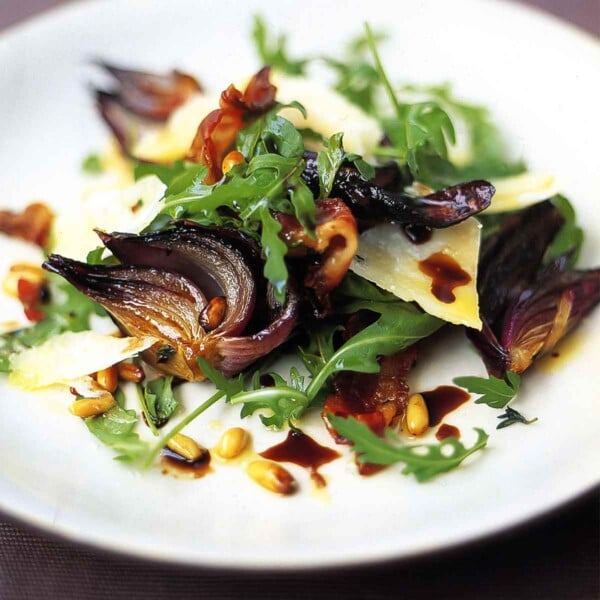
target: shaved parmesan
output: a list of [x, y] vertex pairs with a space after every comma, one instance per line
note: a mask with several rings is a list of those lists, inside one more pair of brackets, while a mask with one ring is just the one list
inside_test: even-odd
[[[357, 254], [350, 268], [359, 275], [373, 282], [404, 300], [417, 302], [426, 312], [449, 322], [479, 329], [482, 325], [479, 315], [478, 298], [476, 284], [481, 225], [476, 219], [470, 218], [462, 223], [445, 229], [434, 230], [430, 239], [423, 244], [415, 244], [408, 239], [401, 226], [392, 224], [382, 224], [366, 231], [361, 235]], [[453, 288], [455, 299], [451, 304], [443, 302], [436, 298], [432, 292], [432, 278], [419, 270], [419, 262], [437, 253], [442, 253], [454, 259], [471, 278], [469, 283]]]
[[197, 94], [193, 96], [172, 113], [165, 126], [145, 133], [133, 150], [133, 155], [144, 160], [159, 162], [170, 162], [185, 157], [191, 145], [200, 123], [207, 114], [219, 107], [219, 96]]
[[280, 115], [290, 121], [299, 129], [306, 128], [312, 129], [326, 138], [338, 132], [344, 132], [343, 144], [346, 151], [369, 157], [378, 145], [383, 136], [383, 132], [378, 122], [338, 93], [305, 78], [285, 76], [275, 72], [270, 79], [277, 87], [277, 100], [282, 103], [289, 103], [295, 100], [301, 103], [307, 111], [307, 119], [296, 109], [289, 108], [281, 110]]
[[[277, 100], [284, 104], [298, 100], [306, 109], [308, 114], [306, 120], [297, 109], [288, 108], [281, 111], [280, 115], [289, 120], [298, 128], [309, 128], [327, 138], [338, 132], [344, 132], [344, 148], [349, 152], [367, 156], [371, 155], [383, 137], [383, 133], [377, 121], [369, 116], [338, 93], [304, 78], [286, 76], [279, 73], [272, 73], [271, 80], [277, 88]], [[195, 95], [175, 111], [164, 126], [144, 134], [133, 150], [133, 154], [137, 157], [151, 161], [168, 162], [185, 157], [190, 147], [202, 119], [210, 112], [219, 107], [219, 97], [210, 95]], [[244, 89], [248, 81], [235, 84], [238, 89]]]
[[119, 338], [105, 335], [93, 331], [67, 332], [51, 338], [42, 345], [23, 351], [11, 357], [9, 383], [27, 390], [32, 390], [56, 384], [67, 384], [115, 364], [133, 356], [150, 347], [156, 340], [151, 337], [137, 338], [133, 337]]
[[556, 177], [550, 174], [526, 172], [520, 175], [492, 180], [491, 182], [496, 189], [490, 206], [485, 213], [497, 213], [521, 209], [531, 204], [550, 198], [559, 192], [559, 185]]
[[53, 232], [54, 245], [52, 252], [84, 261], [88, 252], [100, 244], [93, 229], [98, 229], [110, 232], [116, 231], [131, 233], [138, 233], [148, 225], [160, 211], [161, 203], [166, 187], [157, 176], [152, 175], [142, 178], [132, 185], [94, 191], [85, 196], [81, 203], [60, 214], [55, 221]]

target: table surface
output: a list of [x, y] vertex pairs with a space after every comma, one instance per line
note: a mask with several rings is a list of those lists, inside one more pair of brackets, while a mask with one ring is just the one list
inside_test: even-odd
[[[107, 554], [47, 537], [20, 524], [0, 521], [0, 599], [5, 600], [36, 599], [42, 596], [50, 599], [141, 598], [156, 599], [169, 597], [184, 600], [188, 598], [226, 599], [231, 598], [265, 599], [334, 597], [376, 599], [407, 595], [413, 600], [424, 598], [493, 598], [591, 599], [600, 598], [600, 491], [596, 490], [557, 511], [495, 538], [422, 559], [373, 567], [315, 573], [266, 574], [234, 573], [173, 568]], [[524, 2], [550, 11], [596, 35], [600, 35], [600, 0], [528, 0]], [[0, 0], [0, 30], [29, 16], [64, 2], [66, 0]]]

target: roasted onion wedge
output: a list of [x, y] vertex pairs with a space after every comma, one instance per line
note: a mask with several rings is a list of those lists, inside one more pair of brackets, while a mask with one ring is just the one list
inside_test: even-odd
[[[122, 329], [130, 335], [151, 335], [161, 340], [143, 353], [144, 359], [159, 370], [189, 381], [204, 378], [197, 364], [197, 358], [204, 358], [228, 376], [236, 374], [286, 341], [296, 325], [299, 311], [299, 298], [290, 282], [285, 306], [278, 305], [269, 289], [264, 299], [257, 303], [256, 282], [259, 277], [255, 262], [255, 248], [240, 235], [229, 230], [210, 229], [181, 224], [173, 229], [158, 233], [139, 236], [127, 234], [101, 234], [101, 239], [123, 263], [117, 266], [93, 266], [52, 254], [44, 264], [45, 269], [61, 275], [82, 292], [105, 307]], [[218, 307], [206, 318], [212, 304]]]
[[[415, 224], [438, 228], [444, 228], [461, 222], [485, 209], [490, 205], [495, 189], [489, 182], [480, 180], [463, 183], [435, 192], [423, 197], [415, 197], [402, 193], [389, 191], [364, 178], [357, 169], [349, 165], [343, 165], [337, 172], [330, 196], [341, 198], [349, 207], [357, 218], [363, 219]], [[302, 176], [314, 194], [318, 194], [319, 184], [316, 153], [307, 151], [304, 155], [306, 166]]]
[[165, 74], [157, 74], [140, 71], [124, 69], [104, 62], [98, 62], [99, 66], [106, 70], [116, 81], [118, 85], [109, 91], [99, 89], [95, 90], [96, 102], [100, 114], [113, 133], [124, 153], [128, 156], [132, 156], [132, 149], [145, 131], [165, 121], [174, 110], [181, 105], [192, 95], [201, 91], [201, 86], [192, 76], [175, 70]]

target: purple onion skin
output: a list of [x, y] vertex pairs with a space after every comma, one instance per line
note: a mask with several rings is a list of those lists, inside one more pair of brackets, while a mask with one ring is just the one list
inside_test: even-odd
[[[473, 181], [450, 187], [420, 198], [416, 198], [402, 193], [387, 190], [365, 179], [356, 168], [349, 165], [343, 165], [336, 175], [330, 197], [339, 197], [346, 203], [357, 218], [362, 219], [415, 224], [436, 228], [443, 228], [459, 223], [489, 207], [495, 188], [487, 181]], [[318, 194], [319, 186], [316, 152], [305, 152], [304, 157], [307, 164], [302, 177], [314, 194]], [[391, 178], [382, 174], [375, 177], [375, 182], [379, 179], [383, 182]]]
[[156, 74], [120, 68], [100, 61], [97, 64], [106, 71], [116, 80], [117, 86], [111, 91], [95, 90], [96, 105], [101, 116], [112, 132], [125, 155], [131, 157], [133, 148], [144, 132], [164, 122], [175, 109], [186, 101], [192, 94], [201, 91], [201, 87], [195, 79], [189, 75], [176, 71], [165, 74]]
[[556, 343], [576, 327], [581, 321], [600, 301], [600, 269], [582, 271], [574, 270], [552, 273], [544, 280], [538, 282], [536, 286], [523, 292], [519, 298], [506, 311], [500, 335], [501, 345], [508, 351], [508, 362], [506, 370], [520, 373], [527, 369], [536, 357], [549, 352], [555, 347]]
[[600, 270], [569, 270], [569, 255], [559, 257], [551, 264], [542, 267], [542, 261], [548, 247], [564, 223], [564, 219], [550, 201], [545, 201], [506, 218], [501, 230], [485, 242], [479, 264], [478, 287], [483, 328], [479, 331], [468, 329], [466, 333], [480, 353], [491, 375], [503, 377], [507, 371], [523, 373], [536, 358], [548, 352], [584, 318], [600, 301]]
[[[260, 320], [256, 318], [255, 249], [236, 232], [213, 230], [181, 224], [176, 228], [159, 233], [140, 236], [128, 234], [101, 234], [101, 238], [123, 264], [116, 266], [93, 266], [52, 254], [44, 264], [44, 268], [62, 276], [82, 292], [105, 307], [125, 333], [136, 336], [149, 335], [157, 338], [157, 342], [143, 354], [144, 359], [159, 370], [189, 381], [204, 378], [197, 365], [197, 358], [203, 357], [229, 377], [236, 374], [286, 341], [298, 322], [300, 300], [292, 281], [288, 287], [288, 295], [284, 306], [277, 305], [271, 292], [259, 303], [269, 321], [257, 331], [249, 327]], [[208, 301], [216, 296], [225, 298], [227, 306], [223, 321], [211, 331], [205, 331], [200, 324], [200, 316]], [[165, 362], [160, 360], [159, 349], [167, 344], [177, 351]]]
[[99, 61], [97, 64], [111, 75], [118, 83], [118, 89], [113, 92], [115, 99], [126, 109], [138, 116], [161, 122], [166, 120], [176, 107], [182, 104], [191, 95], [202, 91], [201, 87], [195, 78], [188, 74], [175, 70], [162, 74], [126, 69], [105, 62]]
[[478, 289], [480, 301], [480, 312], [492, 329], [496, 330], [496, 323], [502, 319], [504, 311], [509, 303], [515, 300], [523, 290], [527, 288], [536, 276], [547, 248], [565, 221], [551, 201], [545, 201], [507, 218], [500, 231], [487, 240], [483, 247], [478, 270]]
[[98, 234], [104, 244], [124, 265], [149, 266], [178, 273], [190, 279], [209, 299], [216, 296], [224, 296], [227, 302], [228, 310], [224, 320], [214, 333], [225, 331], [230, 335], [238, 335], [243, 332], [252, 317], [256, 300], [256, 282], [259, 278], [258, 251], [254, 243], [234, 230], [223, 228], [208, 228], [181, 222], [174, 229], [139, 236], [130, 234], [116, 233], [108, 234], [100, 232]]

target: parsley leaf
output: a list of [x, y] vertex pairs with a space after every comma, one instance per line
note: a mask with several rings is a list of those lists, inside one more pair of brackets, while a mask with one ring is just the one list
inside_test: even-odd
[[179, 402], [175, 398], [172, 387], [173, 380], [173, 376], [163, 377], [147, 382], [143, 386], [143, 404], [147, 410], [146, 419], [148, 416], [155, 427], [161, 427], [167, 422], [179, 406]]
[[508, 372], [505, 379], [500, 379], [496, 377], [483, 378], [471, 376], [454, 378], [453, 381], [456, 385], [467, 389], [470, 393], [478, 394], [481, 396], [474, 402], [478, 404], [486, 404], [491, 407], [498, 409], [503, 408], [515, 397], [519, 390], [521, 379], [519, 375], [512, 372]]
[[353, 450], [357, 455], [358, 462], [385, 465], [400, 463], [405, 465], [401, 473], [407, 475], [414, 475], [418, 482], [426, 482], [441, 474], [456, 468], [469, 456], [485, 447], [489, 436], [482, 429], [476, 428], [478, 438], [472, 447], [466, 448], [457, 438], [448, 438], [437, 444], [423, 444], [407, 446], [400, 446], [397, 434], [391, 429], [387, 430], [385, 439], [378, 436], [366, 425], [352, 418], [345, 418], [329, 415], [328, 420], [332, 427], [340, 434], [353, 443]]
[[147, 442], [141, 440], [138, 434], [133, 431], [138, 421], [135, 411], [125, 409], [118, 405], [101, 415], [85, 419], [85, 423], [91, 433], [95, 435], [101, 442], [110, 447], [118, 453], [116, 460], [132, 463], [138, 462], [149, 450]]
[[520, 423], [528, 425], [534, 423], [539, 419], [537, 417], [533, 419], [529, 420], [524, 417], [521, 413], [510, 407], [506, 406], [505, 412], [497, 417], [501, 422], [497, 425], [497, 429], [501, 429], [507, 427], [516, 423]]

